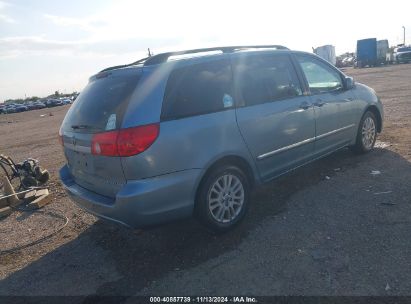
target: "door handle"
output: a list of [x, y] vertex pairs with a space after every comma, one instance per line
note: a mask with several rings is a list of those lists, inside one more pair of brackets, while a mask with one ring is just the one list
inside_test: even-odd
[[302, 102], [299, 107], [300, 108], [305, 110], [309, 108], [311, 105], [307, 102]]
[[320, 107], [321, 107], [327, 103], [321, 100], [317, 100], [314, 104], [315, 106]]

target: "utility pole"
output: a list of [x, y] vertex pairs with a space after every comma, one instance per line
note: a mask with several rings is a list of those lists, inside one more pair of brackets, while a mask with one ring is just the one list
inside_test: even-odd
[[148, 48], [148, 57], [151, 57], [152, 55], [151, 50], [150, 52], [150, 48]]
[[401, 26], [403, 27], [403, 41], [404, 47], [406, 45], [405, 42], [406, 44], [405, 35], [405, 26]]

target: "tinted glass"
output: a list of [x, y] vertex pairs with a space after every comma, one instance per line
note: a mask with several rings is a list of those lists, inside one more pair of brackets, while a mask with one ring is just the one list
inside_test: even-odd
[[109, 76], [104, 78], [91, 80], [72, 105], [63, 122], [63, 128], [68, 130], [75, 126], [87, 126], [84, 130], [91, 132], [116, 129], [120, 128], [123, 116], [128, 104], [129, 99], [137, 85], [139, 78], [137, 75], [129, 75], [123, 75]]
[[220, 111], [234, 106], [232, 94], [232, 77], [230, 61], [225, 59], [216, 61], [192, 65], [174, 70], [169, 77], [165, 93], [162, 111], [162, 119], [172, 119]]
[[246, 105], [255, 105], [298, 96], [302, 95], [302, 90], [295, 71], [288, 56], [286, 55], [268, 55], [264, 56], [257, 56], [241, 57], [235, 60], [235, 72], [238, 78], [237, 83], [238, 93]]
[[319, 60], [315, 58], [309, 56], [305, 56], [297, 55], [297, 58], [306, 77], [311, 93], [316, 94], [321, 93], [328, 92], [340, 89], [343, 87], [341, 77], [338, 72]]

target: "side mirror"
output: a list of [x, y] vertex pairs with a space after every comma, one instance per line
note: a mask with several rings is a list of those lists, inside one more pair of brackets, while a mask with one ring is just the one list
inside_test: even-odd
[[351, 77], [346, 76], [344, 80], [345, 89], [347, 89], [348, 90], [353, 88], [355, 83], [354, 79]]

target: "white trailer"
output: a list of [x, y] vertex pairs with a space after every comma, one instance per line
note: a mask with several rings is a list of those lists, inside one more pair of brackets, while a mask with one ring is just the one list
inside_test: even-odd
[[333, 45], [325, 45], [315, 48], [313, 48], [313, 52], [322, 58], [334, 65], [336, 65], [336, 61], [335, 48]]
[[388, 40], [378, 40], [377, 43], [377, 61], [379, 64], [384, 63], [387, 61], [387, 55], [389, 51], [389, 45]]

